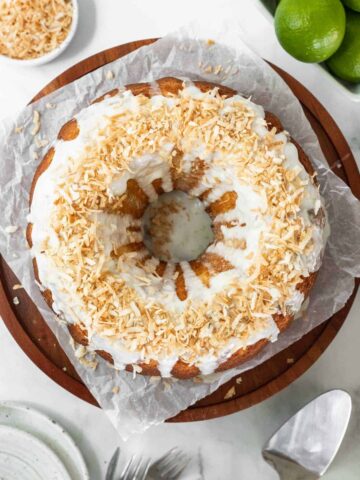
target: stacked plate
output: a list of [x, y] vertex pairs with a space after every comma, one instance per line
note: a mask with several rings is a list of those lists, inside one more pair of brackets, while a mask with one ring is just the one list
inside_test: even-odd
[[21, 404], [13, 403], [0, 403], [0, 480], [89, 480], [89, 476], [85, 462], [80, 451], [70, 436], [57, 423], [38, 411]]

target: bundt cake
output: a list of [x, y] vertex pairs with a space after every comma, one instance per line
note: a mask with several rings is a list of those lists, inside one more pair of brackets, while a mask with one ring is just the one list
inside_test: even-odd
[[36, 171], [31, 188], [29, 221], [27, 237], [32, 252], [35, 274], [46, 300], [67, 327], [74, 340], [100, 355], [120, 369], [126, 368], [143, 374], [189, 378], [231, 368], [250, 358], [290, 324], [313, 285], [324, 248], [326, 218], [311, 162], [298, 144], [286, 133], [277, 117], [228, 88], [204, 82], [186, 82], [173, 78], [163, 78], [152, 84], [136, 84], [113, 90], [95, 100], [64, 125]]

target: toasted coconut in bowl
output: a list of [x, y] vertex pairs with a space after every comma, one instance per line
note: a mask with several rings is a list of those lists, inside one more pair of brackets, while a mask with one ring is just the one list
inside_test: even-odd
[[13, 64], [29, 66], [34, 66], [46, 63], [57, 57], [67, 48], [75, 34], [78, 22], [78, 0], [0, 0], [0, 58]]

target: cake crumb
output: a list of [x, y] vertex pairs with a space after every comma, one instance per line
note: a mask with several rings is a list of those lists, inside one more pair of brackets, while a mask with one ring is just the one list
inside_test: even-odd
[[221, 66], [223, 65], [218, 64], [220, 65], [217, 65], [214, 69], [214, 74], [217, 75], [221, 72], [223, 67]]
[[12, 225], [8, 225], [10, 226], [5, 227], [5, 232], [9, 234], [15, 233], [18, 229], [18, 226]]
[[110, 70], [108, 70], [105, 74], [105, 76], [107, 80], [111, 80], [114, 79], [114, 73]]
[[56, 108], [56, 104], [55, 104], [48, 102], [48, 104], [47, 102], [45, 106], [47, 110]]
[[155, 383], [159, 383], [161, 379], [161, 377], [159, 376], [151, 376], [150, 379], [150, 383], [155, 384]]
[[215, 44], [215, 41], [212, 39], [207, 39], [206, 43], [207, 43], [208, 46], [211, 46]]
[[242, 382], [242, 377], [238, 377], [237, 379], [236, 377], [236, 384], [241, 384]]
[[133, 371], [135, 371], [137, 373], [141, 373], [143, 369], [142, 368], [140, 365], [134, 364], [133, 365]]
[[236, 393], [235, 386], [232, 386], [227, 392], [224, 397], [224, 400], [230, 399], [230, 398], [234, 397]]
[[15, 305], [19, 305], [20, 303], [19, 299], [16, 295], [13, 299], [14, 306]]
[[35, 151], [33, 151], [32, 154], [32, 158], [35, 160], [37, 160], [39, 157], [38, 153]]
[[113, 386], [112, 393], [117, 394], [118, 394], [120, 390], [119, 386], [115, 386], [114, 388]]
[[14, 290], [16, 290], [24, 288], [21, 284], [14, 284], [12, 288]]
[[71, 346], [73, 346], [75, 355], [78, 359], [82, 358], [87, 354], [87, 350], [85, 346], [81, 345], [75, 345], [75, 343]]
[[210, 65], [208, 65], [204, 67], [204, 72], [207, 73], [212, 73], [212, 66]]
[[293, 359], [295, 358], [287, 358], [287, 364], [293, 364], [295, 360]]
[[225, 70], [224, 72], [226, 76], [227, 75], [230, 73], [232, 66], [233, 65], [229, 65]]
[[194, 383], [203, 383], [203, 379], [200, 377], [194, 377], [193, 380]]
[[62, 369], [65, 373], [67, 371], [67, 367], [64, 366]]
[[22, 132], [24, 127], [22, 126], [17, 126], [17, 128], [16, 126], [14, 130], [15, 132], [16, 133], [20, 133]]
[[38, 111], [36, 110], [34, 110], [33, 115], [33, 127], [31, 131], [31, 135], [35, 136], [40, 130], [40, 115]]
[[97, 361], [93, 359], [94, 360], [87, 359], [84, 355], [84, 357], [79, 358], [79, 362], [83, 365], [90, 368], [94, 370], [97, 368], [98, 364], [98, 362]]
[[35, 137], [35, 143], [37, 147], [41, 148], [47, 146], [49, 142], [46, 138], [42, 139], [38, 137]]
[[171, 390], [172, 388], [172, 384], [165, 380], [163, 383], [164, 387], [164, 391], [166, 392]]

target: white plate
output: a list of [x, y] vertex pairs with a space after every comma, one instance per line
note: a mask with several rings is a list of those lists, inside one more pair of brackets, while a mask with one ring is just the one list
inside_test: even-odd
[[[29, 480], [34, 478], [44, 480], [89, 480], [89, 474], [83, 456], [71, 437], [62, 427], [45, 415], [36, 410], [25, 405], [13, 402], [0, 403], [0, 479], [13, 480]], [[34, 477], [22, 475], [18, 476], [4, 475], [2, 468], [4, 463], [2, 432], [9, 427], [21, 433], [17, 436], [26, 435], [32, 439], [34, 444], [37, 442], [43, 446], [47, 451], [49, 455], [49, 462], [54, 456], [58, 463], [53, 462], [53, 465], [62, 466], [65, 471], [65, 476], [58, 476]], [[29, 443], [25, 443], [25, 451], [35, 456], [35, 450], [32, 451], [29, 447]], [[40, 453], [40, 446], [36, 444], [39, 449]], [[41, 453], [45, 450], [41, 448]]]
[[45, 444], [32, 435], [16, 428], [0, 425], [0, 479], [9, 480], [71, 480], [71, 479], [63, 464], [51, 449]]
[[[351, 100], [356, 102], [360, 102], [360, 83], [356, 84], [352, 84], [348, 82], [342, 80], [332, 75], [325, 65], [321, 64], [312, 64], [313, 68], [317, 69], [319, 74], [320, 74], [325, 78], [333, 85], [338, 88]], [[257, 4], [259, 9], [264, 16], [273, 24], [274, 22], [274, 17], [266, 7], [264, 4], [263, 0], [257, 0]]]
[[58, 47], [51, 51], [46, 54], [36, 58], [25, 60], [19, 59], [15, 59], [8, 57], [4, 55], [0, 55], [0, 57], [3, 61], [5, 63], [23, 66], [31, 66], [29, 67], [40, 65], [47, 63], [51, 61], [60, 55], [68, 46], [72, 40], [74, 36], [77, 29], [78, 23], [79, 11], [78, 0], [72, 0], [73, 8], [73, 12], [72, 21], [69, 33], [62, 43]]

